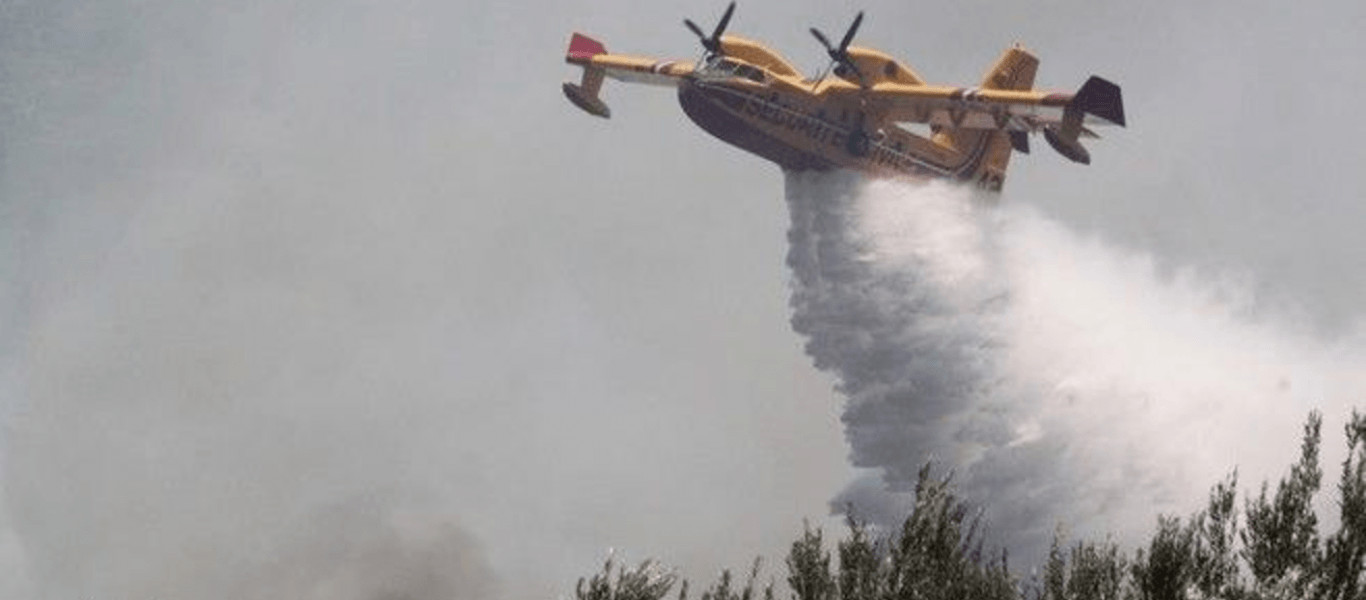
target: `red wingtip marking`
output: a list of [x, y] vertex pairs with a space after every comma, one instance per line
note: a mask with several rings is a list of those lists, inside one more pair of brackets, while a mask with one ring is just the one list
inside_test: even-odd
[[602, 43], [589, 37], [579, 33], [574, 33], [571, 39], [569, 48], [567, 54], [567, 58], [574, 59], [585, 60], [589, 59], [593, 56], [606, 53], [607, 51]]

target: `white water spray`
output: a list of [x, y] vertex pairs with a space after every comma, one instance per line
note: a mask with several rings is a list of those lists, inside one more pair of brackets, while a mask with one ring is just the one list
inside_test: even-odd
[[791, 217], [792, 319], [817, 367], [832, 372], [847, 402], [843, 418], [855, 466], [870, 468], [886, 485], [857, 482], [835, 500], [876, 520], [890, 520], [905, 504], [884, 490], [906, 491], [927, 459], [954, 470], [961, 492], [986, 511], [995, 539], [1029, 558], [1046, 546], [1057, 522], [1082, 535], [1116, 534], [1131, 542], [1162, 512], [1185, 515], [1198, 509], [1210, 485], [1236, 466], [1246, 489], [1276, 476], [1296, 457], [1298, 426], [1313, 407], [1325, 411], [1325, 470], [1332, 473], [1341, 454], [1338, 425], [1352, 407], [1366, 400], [1366, 345], [1359, 337], [1325, 341], [1310, 334], [1287, 317], [1256, 309], [1235, 278], [1212, 279], [1192, 270], [1162, 276], [1150, 259], [1077, 234], [1022, 205], [995, 203], [948, 184], [867, 183], [843, 173], [789, 175], [786, 184]]

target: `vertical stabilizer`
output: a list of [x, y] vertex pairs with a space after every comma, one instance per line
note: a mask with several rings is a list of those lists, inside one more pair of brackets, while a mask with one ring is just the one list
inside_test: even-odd
[[1021, 46], [1017, 44], [1002, 55], [987, 73], [981, 84], [981, 89], [1015, 90], [1020, 91], [1032, 89], [1039, 61]]
[[[960, 175], [964, 180], [974, 182], [990, 190], [1000, 190], [1004, 180], [1012, 149], [1028, 152], [1027, 137], [1011, 135], [1005, 130], [987, 130], [943, 129], [934, 137], [937, 142], [953, 146], [964, 152], [972, 152], [978, 148], [981, 153], [980, 158], [969, 170]], [[1006, 50], [987, 72], [980, 85], [981, 89], [1025, 91], [1032, 89], [1039, 60], [1018, 44]]]

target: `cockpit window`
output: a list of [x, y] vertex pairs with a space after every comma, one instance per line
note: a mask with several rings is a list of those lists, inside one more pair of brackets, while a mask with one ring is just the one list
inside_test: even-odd
[[737, 65], [736, 71], [736, 75], [760, 83], [764, 83], [766, 79], [764, 71], [756, 67], [748, 65]]
[[699, 73], [705, 77], [723, 79], [721, 78], [739, 77], [762, 84], [767, 82], [767, 77], [764, 70], [754, 66], [725, 58], [710, 60]]

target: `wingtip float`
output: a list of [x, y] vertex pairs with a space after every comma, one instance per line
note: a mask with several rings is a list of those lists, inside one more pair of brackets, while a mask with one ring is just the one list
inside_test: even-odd
[[1119, 85], [1093, 75], [1075, 93], [1038, 91], [1032, 88], [1039, 60], [1018, 44], [1006, 50], [976, 88], [927, 84], [907, 65], [880, 51], [850, 45], [864, 17], [860, 11], [837, 45], [815, 27], [810, 31], [831, 57], [829, 65], [816, 79], [805, 78], [779, 54], [757, 42], [724, 33], [736, 7], [732, 1], [710, 35], [690, 19], [683, 22], [698, 37], [705, 52], [698, 61], [662, 60], [609, 53], [602, 43], [578, 32], [572, 35], [565, 62], [584, 68], [580, 83], [565, 82], [562, 89], [572, 103], [592, 115], [609, 119], [611, 111], [599, 95], [604, 78], [676, 87], [683, 110], [700, 127], [724, 141], [793, 170], [847, 168], [881, 177], [942, 178], [971, 183], [992, 191], [1000, 191], [1012, 151], [1029, 152], [1029, 134], [1042, 133], [1051, 147], [1070, 160], [1089, 165], [1090, 155], [1080, 140], [1099, 137], [1091, 127], [1126, 124]]

